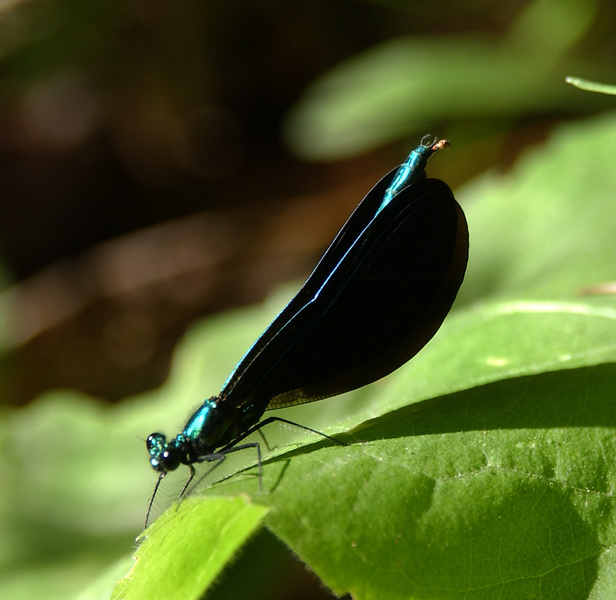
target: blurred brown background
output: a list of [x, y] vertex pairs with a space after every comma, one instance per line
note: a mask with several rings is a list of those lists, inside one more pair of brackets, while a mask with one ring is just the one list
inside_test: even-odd
[[[615, 61], [614, 4], [607, 1], [525, 2], [286, 2], [278, 0], [225, 1], [97, 0], [17, 1], [0, 4], [0, 247], [2, 266], [2, 403], [24, 404], [47, 388], [70, 387], [113, 400], [156, 386], [165, 378], [174, 345], [193, 318], [263, 299], [275, 284], [305, 276], [344, 220], [377, 178], [397, 164], [427, 131], [453, 139], [455, 158], [437, 160], [429, 172], [455, 186], [491, 165], [506, 169], [520, 149], [540, 139], [554, 123], [609, 108], [609, 101], [566, 88], [563, 75], [609, 77]], [[289, 125], [312, 89], [329, 71], [392, 40], [408, 38], [431, 52], [462, 35], [486, 42], [468, 53], [477, 60], [450, 74], [435, 60], [431, 86], [442, 86], [443, 105], [434, 113], [422, 113], [421, 102], [414, 110], [418, 121], [332, 153], [310, 148], [311, 141]], [[538, 81], [517, 82], [509, 64], [502, 62], [501, 76], [512, 79], [511, 103], [499, 101], [490, 47], [517, 58], [522, 73], [540, 65]], [[375, 126], [362, 117], [362, 109], [378, 123], [384, 111], [377, 102], [371, 110], [366, 93], [357, 93], [343, 113], [356, 131]], [[408, 65], [408, 81], [426, 77]], [[407, 78], [394, 75], [391, 89]], [[334, 126], [328, 138], [339, 136]]]

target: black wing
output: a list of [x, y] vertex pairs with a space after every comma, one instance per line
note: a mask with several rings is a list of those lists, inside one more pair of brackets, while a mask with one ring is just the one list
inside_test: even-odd
[[424, 179], [402, 190], [375, 219], [374, 214], [392, 177], [394, 171], [383, 178], [371, 191], [349, 219], [302, 288], [254, 345], [239, 365], [220, 395], [220, 401], [231, 400], [235, 406], [257, 411], [317, 400], [363, 386], [388, 374], [412, 358], [435, 334], [451, 307], [464, 276], [468, 254], [468, 232], [464, 215], [448, 186], [438, 179]]
[[[382, 201], [384, 195], [399, 167], [397, 167], [381, 178], [364, 198], [353, 212], [336, 236], [323, 255], [303, 286], [255, 342], [235, 368], [225, 384], [220, 396], [225, 397], [231, 392], [244, 373], [257, 358], [263, 349], [307, 303], [311, 301], [324, 282], [338, 264], [361, 233], [372, 220]], [[427, 176], [422, 172], [423, 180]]]

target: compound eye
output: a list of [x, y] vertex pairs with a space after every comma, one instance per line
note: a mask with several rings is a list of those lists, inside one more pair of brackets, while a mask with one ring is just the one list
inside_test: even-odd
[[165, 471], [172, 471], [178, 468], [181, 462], [181, 456], [178, 450], [174, 448], [168, 448], [162, 453], [161, 462], [163, 467]]
[[154, 433], [147, 437], [146, 443], [147, 449], [150, 455], [150, 464], [155, 471], [164, 473], [171, 470], [175, 470], [179, 465], [181, 461], [181, 452], [173, 445], [169, 445], [166, 440], [166, 436], [159, 433]]
[[152, 450], [157, 450], [162, 452], [163, 449], [166, 445], [166, 435], [159, 433], [153, 433], [148, 436], [146, 442], [146, 446], [148, 451], [152, 454]]

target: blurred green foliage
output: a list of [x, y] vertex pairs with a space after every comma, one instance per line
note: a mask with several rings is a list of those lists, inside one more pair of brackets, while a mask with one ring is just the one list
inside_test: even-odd
[[587, 34], [597, 12], [597, 2], [542, 0], [528, 4], [504, 35], [498, 38], [473, 32], [455, 35], [411, 37], [407, 36], [388, 41], [354, 57], [318, 78], [289, 116], [286, 127], [288, 142], [301, 155], [309, 158], [334, 159], [360, 153], [444, 121], [461, 125], [483, 121], [501, 129], [511, 119], [584, 110], [590, 99], [567, 91], [562, 84], [567, 68], [587, 69], [584, 61], [568, 60], [568, 56], [583, 35]]
[[567, 76], [566, 82], [580, 89], [603, 94], [616, 95], [616, 85], [612, 85], [595, 82], [571, 76]]

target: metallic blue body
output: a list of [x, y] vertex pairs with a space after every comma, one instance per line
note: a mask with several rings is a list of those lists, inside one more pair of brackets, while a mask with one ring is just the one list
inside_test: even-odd
[[385, 193], [382, 203], [378, 209], [377, 214], [381, 212], [403, 188], [416, 182], [419, 177], [424, 171], [429, 157], [433, 152], [431, 143], [429, 146], [420, 145], [410, 153], [406, 160], [398, 169], [391, 183]]

